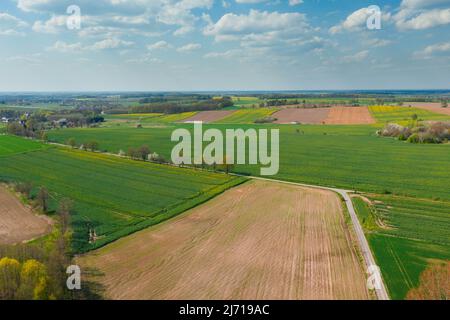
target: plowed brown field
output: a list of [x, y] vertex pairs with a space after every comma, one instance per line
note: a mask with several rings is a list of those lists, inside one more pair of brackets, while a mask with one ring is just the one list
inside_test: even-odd
[[368, 299], [365, 276], [358, 259], [342, 211], [341, 202], [335, 193], [270, 182], [252, 181], [228, 191], [214, 199], [174, 219], [134, 234], [79, 258], [77, 262], [83, 268], [95, 268], [105, 275], [94, 279], [105, 285], [107, 298], [117, 299]]
[[278, 120], [274, 123], [283, 124], [289, 124], [295, 122], [305, 124], [323, 124], [326, 120], [330, 111], [330, 108], [288, 108], [278, 111], [271, 116]]
[[35, 215], [31, 210], [27, 208], [3, 186], [0, 185], [0, 244], [13, 244], [20, 243], [27, 240], [31, 240], [50, 232], [51, 227], [51, 223], [49, 219], [45, 217]]
[[205, 123], [209, 123], [211, 122], [218, 121], [233, 113], [235, 111], [202, 111], [204, 112], [200, 112], [193, 116], [187, 119], [183, 120], [184, 123], [188, 122], [201, 121]]
[[376, 123], [372, 116], [368, 108], [366, 107], [346, 107], [333, 107], [331, 108], [327, 118], [325, 121], [326, 124], [340, 124], [344, 125], [363, 124], [371, 124]]
[[411, 102], [407, 102], [403, 104], [406, 106], [410, 106], [419, 108], [424, 109], [429, 111], [446, 115], [450, 115], [450, 107], [444, 108], [442, 108], [442, 104], [440, 103], [429, 103]]

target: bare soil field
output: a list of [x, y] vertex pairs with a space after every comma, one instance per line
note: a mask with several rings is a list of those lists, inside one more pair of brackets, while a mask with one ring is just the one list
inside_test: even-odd
[[450, 107], [444, 108], [443, 109], [441, 103], [429, 103], [411, 102], [407, 102], [403, 105], [407, 107], [409, 106], [424, 109], [429, 111], [446, 115], [450, 115]]
[[205, 123], [208, 123], [221, 120], [227, 116], [231, 115], [234, 111], [202, 111], [204, 112], [200, 112], [193, 116], [182, 121], [186, 123], [197, 121], [201, 121]]
[[359, 260], [343, 215], [341, 201], [335, 193], [270, 182], [252, 181], [228, 191], [212, 200], [176, 218], [119, 240], [105, 247], [78, 258], [77, 263], [85, 270], [94, 270], [103, 276], [87, 277], [105, 286], [106, 298], [121, 299], [369, 299], [364, 272]]
[[344, 125], [363, 124], [372, 124], [376, 122], [373, 118], [368, 108], [369, 107], [350, 107], [340, 106], [338, 107], [333, 107], [331, 108], [327, 118], [325, 121], [326, 124], [340, 124]]
[[26, 207], [13, 195], [7, 190], [4, 186], [0, 185], [0, 244], [16, 244], [42, 236], [51, 231], [51, 221], [48, 217], [35, 215], [30, 209]]
[[283, 124], [289, 124], [297, 122], [304, 124], [324, 124], [327, 118], [331, 108], [288, 108], [278, 111], [271, 116], [279, 120], [274, 123]]

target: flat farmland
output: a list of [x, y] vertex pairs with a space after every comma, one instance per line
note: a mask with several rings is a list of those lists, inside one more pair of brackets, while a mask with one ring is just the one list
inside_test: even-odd
[[51, 231], [51, 222], [50, 218], [35, 215], [30, 209], [26, 207], [12, 194], [4, 186], [0, 185], [0, 245], [5, 244], [16, 244], [24, 241], [31, 240], [46, 234]]
[[389, 122], [406, 123], [411, 120], [414, 115], [417, 115], [419, 120], [450, 120], [450, 116], [443, 115], [436, 112], [413, 107], [403, 106], [405, 107], [389, 106], [370, 106], [369, 109], [378, 122], [383, 123]]
[[128, 114], [106, 115], [105, 120], [106, 118], [107, 122], [102, 124], [104, 126], [108, 126], [112, 124], [126, 124], [135, 125], [139, 124], [143, 125], [148, 124], [157, 124], [161, 123], [166, 124], [183, 121], [188, 118], [195, 116], [196, 112], [183, 112], [185, 113], [169, 114], [161, 114], [157, 113], [143, 114]]
[[[269, 125], [265, 126], [247, 125], [215, 125], [204, 125], [204, 129], [215, 128], [222, 130], [229, 128], [259, 128], [263, 127], [280, 129], [280, 171], [274, 178], [295, 182], [300, 182], [377, 193], [392, 193], [423, 198], [438, 198], [450, 200], [450, 191], [447, 184], [450, 179], [450, 145], [419, 145], [406, 143], [393, 139], [377, 137], [375, 133], [379, 126], [374, 125], [358, 126], [349, 126]], [[129, 147], [136, 147], [146, 144], [153, 150], [169, 159], [174, 143], [170, 141], [171, 132], [177, 127], [192, 129], [191, 123], [169, 128], [159, 128], [145, 129], [128, 128], [72, 129], [53, 131], [48, 133], [51, 140], [62, 143], [72, 136], [79, 142], [98, 140], [101, 148], [116, 153]], [[260, 175], [259, 166], [244, 166], [238, 165], [233, 170], [238, 173]]]
[[326, 120], [325, 121], [326, 124], [338, 124], [342, 125], [365, 124], [371, 124], [376, 123], [372, 116], [368, 108], [366, 107], [331, 107]]
[[0, 157], [21, 153], [44, 149], [47, 147], [40, 143], [35, 141], [14, 136], [6, 135], [0, 135]]
[[242, 109], [238, 110], [227, 116], [215, 122], [215, 123], [219, 123], [240, 124], [238, 123], [246, 124], [250, 124], [255, 122], [256, 120], [264, 118], [269, 117], [280, 109], [274, 108], [256, 108], [254, 109]]
[[[20, 181], [31, 181], [36, 186], [46, 186], [51, 194], [51, 209], [55, 209], [59, 198], [71, 198], [75, 203], [74, 212], [72, 216], [72, 226], [74, 230], [73, 245], [76, 253], [96, 248], [123, 236], [170, 218], [211, 198], [243, 180], [239, 178], [235, 178], [222, 174], [216, 174], [128, 160], [96, 153], [76, 151], [60, 148], [50, 148], [45, 150], [0, 157], [0, 180], [11, 182]], [[88, 242], [89, 229], [95, 229], [99, 238], [93, 243]]]
[[372, 251], [386, 281], [390, 296], [394, 299], [404, 299], [409, 291], [419, 285], [419, 276], [429, 265], [438, 261], [450, 260], [450, 202], [438, 201], [381, 195], [367, 195], [370, 203], [365, 202], [357, 204], [358, 214], [362, 222]]
[[116, 299], [368, 299], [364, 269], [361, 265], [345, 220], [340, 199], [334, 193], [269, 182], [253, 181], [229, 190], [209, 202], [189, 211], [174, 219], [119, 240], [105, 247], [80, 257], [77, 262], [83, 268], [99, 270], [104, 275], [95, 279], [106, 287], [106, 297]]
[[183, 120], [185, 121], [183, 122], [188, 122], [201, 121], [205, 123], [209, 123], [218, 121], [232, 114], [235, 111], [229, 110], [225, 110], [227, 111], [204, 111], [200, 112], [193, 116]]
[[449, 107], [445, 108], [443, 108], [441, 103], [430, 103], [424, 102], [426, 103], [414, 102], [406, 102], [405, 104], [406, 106], [410, 106], [422, 109], [441, 114], [450, 116], [450, 109]]
[[273, 117], [277, 119], [276, 123], [281, 124], [290, 124], [296, 122], [304, 124], [324, 124], [327, 118], [331, 108], [285, 108], [273, 114]]

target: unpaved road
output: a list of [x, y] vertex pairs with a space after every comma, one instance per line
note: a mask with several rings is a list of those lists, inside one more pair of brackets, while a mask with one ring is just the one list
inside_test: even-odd
[[303, 299], [369, 299], [364, 270], [361, 265], [342, 211], [342, 203], [336, 194], [328, 190], [313, 189], [269, 181], [258, 181], [254, 180], [229, 190], [208, 202], [166, 222], [121, 239], [105, 247], [79, 258], [77, 262], [83, 268], [96, 268], [105, 275], [96, 279], [106, 287], [106, 297], [116, 299]]

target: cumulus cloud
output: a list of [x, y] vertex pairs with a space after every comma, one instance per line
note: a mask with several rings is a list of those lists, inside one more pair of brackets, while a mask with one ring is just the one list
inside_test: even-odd
[[204, 30], [205, 35], [214, 37], [216, 41], [230, 41], [242, 39], [257, 40], [267, 41], [269, 39], [280, 39], [288, 35], [296, 35], [310, 31], [311, 28], [304, 14], [295, 12], [283, 13], [253, 10], [252, 8], [249, 13], [240, 15], [232, 13], [225, 14], [214, 24], [208, 16], [203, 18], [208, 21], [208, 25]]
[[195, 9], [207, 9], [212, 8], [213, 0], [183, 0], [177, 2], [169, 1], [163, 5], [161, 9], [157, 15], [157, 21], [163, 23], [167, 25], [174, 25], [179, 27], [174, 33], [174, 35], [181, 35], [185, 34], [194, 30], [194, 23], [200, 19], [191, 12]]
[[[348, 32], [356, 31], [360, 31], [366, 28], [368, 19], [374, 15], [374, 11], [370, 7], [366, 7], [358, 10], [350, 14], [344, 21], [337, 25], [330, 28], [329, 31], [332, 34], [336, 34], [345, 31], [350, 31]], [[382, 21], [389, 21], [391, 17], [389, 13], [383, 12], [382, 11], [381, 16]]]
[[59, 15], [58, 16], [54, 15], [51, 18], [46, 21], [43, 21], [39, 20], [34, 23], [32, 29], [33, 31], [43, 33], [57, 33], [61, 30], [60, 29], [66, 26], [67, 16]]
[[[83, 25], [116, 27], [120, 27], [125, 30], [129, 27], [147, 29], [149, 25], [170, 26], [176, 27], [174, 35], [183, 35], [194, 30], [196, 22], [200, 19], [192, 11], [201, 9], [206, 10], [212, 7], [213, 0], [100, 0], [92, 1], [90, 0], [80, 0], [75, 3], [81, 8], [82, 20]], [[68, 6], [73, 4], [73, 0], [16, 0], [19, 9], [28, 12], [33, 12], [64, 15]], [[56, 33], [57, 29], [54, 25], [55, 21], [40, 21], [36, 23], [36, 31]], [[90, 16], [83, 15], [89, 11]]]
[[400, 9], [394, 17], [397, 28], [401, 30], [422, 30], [444, 25], [450, 24], [450, 8], [447, 7], [450, 5], [450, 0], [403, 0], [400, 5]]

